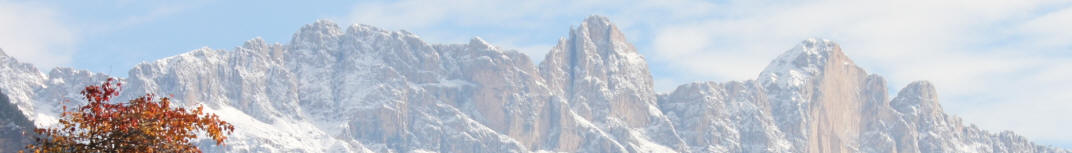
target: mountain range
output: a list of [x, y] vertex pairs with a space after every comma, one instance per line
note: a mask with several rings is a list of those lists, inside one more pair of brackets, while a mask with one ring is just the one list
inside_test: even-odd
[[[1066, 153], [1070, 151], [1037, 144], [1011, 132], [994, 133], [979, 128], [943, 111], [933, 85], [926, 81], [913, 82], [894, 95], [888, 95], [886, 80], [855, 65], [834, 41], [816, 38], [805, 40], [778, 56], [753, 80], [721, 82], [698, 82], [681, 85], [671, 92], [657, 94], [646, 60], [609, 19], [601, 16], [590, 16], [559, 40], [541, 62], [535, 63], [525, 54], [493, 45], [476, 36], [466, 44], [437, 44], [424, 41], [418, 35], [405, 31], [394, 31], [358, 24], [341, 27], [331, 21], [321, 20], [301, 27], [286, 44], [267, 42], [257, 37], [231, 50], [202, 48], [178, 55], [139, 64], [128, 72], [119, 99], [129, 99], [149, 93], [172, 96], [172, 102], [185, 106], [202, 106], [235, 125], [235, 131], [222, 147], [210, 140], [195, 140], [205, 152], [747, 152], [987, 153], [1019, 152]], [[29, 128], [55, 126], [62, 105], [84, 104], [77, 93], [81, 87], [100, 83], [113, 76], [69, 68], [56, 68], [45, 73], [0, 51], [0, 91], [8, 97], [0, 97], [0, 141], [5, 144], [28, 143], [24, 135]], [[18, 149], [19, 145], [5, 145], [3, 150]]]

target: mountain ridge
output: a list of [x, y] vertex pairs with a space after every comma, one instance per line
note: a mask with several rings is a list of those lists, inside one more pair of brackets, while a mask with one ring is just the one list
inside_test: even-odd
[[[1010, 132], [993, 134], [972, 125], [966, 126], [956, 117], [942, 112], [932, 85], [924, 81], [911, 84], [893, 97], [889, 97], [884, 79], [855, 65], [833, 41], [809, 38], [772, 61], [755, 80], [693, 83], [682, 85], [670, 93], [655, 93], [651, 74], [645, 60], [607, 17], [591, 16], [575, 27], [538, 63], [533, 63], [527, 55], [495, 46], [478, 37], [465, 44], [431, 44], [408, 32], [384, 30], [373, 26], [355, 24], [344, 29], [329, 20], [320, 20], [302, 27], [287, 44], [269, 44], [256, 37], [231, 51], [204, 48], [135, 66], [124, 81], [124, 96], [157, 93], [173, 94], [176, 102], [183, 105], [207, 105], [210, 111], [222, 114], [239, 129], [226, 146], [214, 146], [203, 141], [200, 145], [210, 151], [251, 152], [530, 152], [552, 151], [573, 152], [1068, 152], [1035, 144]], [[0, 87], [3, 93], [13, 93], [12, 102], [38, 125], [48, 125], [56, 110], [48, 103], [65, 99], [77, 101], [75, 86], [98, 83], [107, 75], [68, 68], [54, 69], [47, 75], [8, 56], [0, 56], [0, 79], [6, 80]]]

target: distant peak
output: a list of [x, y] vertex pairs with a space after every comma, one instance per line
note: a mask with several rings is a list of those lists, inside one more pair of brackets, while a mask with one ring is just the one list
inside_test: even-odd
[[0, 57], [7, 57], [8, 56], [1, 47], [0, 49]]
[[643, 58], [637, 52], [634, 46], [626, 40], [625, 35], [606, 17], [596, 15], [592, 15], [585, 19], [579, 26], [570, 28], [570, 32], [568, 37], [560, 39], [556, 46], [549, 55], [559, 51], [566, 52], [591, 52], [592, 55], [599, 55], [594, 57], [607, 57], [612, 54], [624, 57], [627, 62], [632, 63], [646, 63]]
[[181, 54], [166, 58], [164, 59], [194, 59], [208, 57], [217, 55], [225, 51], [221, 50], [215, 50], [206, 46], [203, 46], [203, 47], [196, 49], [190, 51], [185, 53], [181, 53]]
[[69, 67], [55, 67], [49, 71], [48, 76], [54, 78], [59, 77], [86, 76], [91, 76], [89, 77], [98, 76], [106, 76], [105, 74], [101, 73], [94, 72], [87, 70], [82, 70]]
[[311, 33], [309, 32], [318, 33], [341, 33], [340, 30], [341, 28], [334, 22], [330, 20], [324, 19], [319, 19], [314, 22], [314, 23], [303, 26], [299, 32], [300, 33]]
[[780, 64], [788, 64], [796, 67], [814, 65], [821, 65], [826, 63], [830, 56], [841, 54], [839, 45], [831, 40], [819, 38], [810, 38], [803, 41], [791, 49], [786, 51], [773, 61], [771, 65]]
[[898, 96], [917, 96], [924, 99], [936, 99], [937, 97], [935, 89], [933, 85], [928, 81], [916, 81], [911, 83], [902, 89], [898, 94]]
[[[797, 45], [781, 54], [768, 65], [762, 72], [759, 79], [763, 84], [768, 85], [773, 83], [777, 83], [781, 86], [801, 86], [809, 78], [820, 74], [827, 64], [832, 64], [855, 65], [852, 61], [847, 59], [842, 52], [839, 45], [831, 40], [819, 38], [810, 38], [801, 42]], [[846, 58], [843, 60], [833, 60], [830, 58]], [[831, 61], [844, 61], [840, 63], [828, 63]]]
[[[364, 24], [353, 24], [349, 26], [349, 32], [357, 33], [360, 32], [371, 32], [388, 33], [389, 31], [375, 26]], [[409, 32], [404, 32], [407, 33]]]
[[243, 44], [243, 48], [252, 49], [262, 48], [267, 46], [267, 43], [260, 37], [255, 37], [254, 39], [248, 40]]
[[927, 81], [915, 81], [904, 87], [890, 103], [893, 108], [899, 112], [907, 114], [912, 114], [913, 116], [924, 115], [939, 115], [941, 111], [941, 107], [938, 103], [937, 93], [933, 85]]
[[304, 25], [299, 31], [294, 34], [290, 42], [292, 47], [305, 48], [311, 47], [315, 47], [321, 45], [320, 43], [327, 42], [332, 42], [337, 40], [338, 36], [342, 35], [343, 33], [341, 29], [338, 25], [333, 22], [329, 20], [320, 19], [315, 22], [311, 24]]
[[812, 37], [807, 39], [803, 41], [801, 42], [803, 43], [832, 43], [832, 41], [828, 39], [816, 37]]
[[311, 25], [330, 25], [337, 26], [335, 22], [331, 20], [327, 19], [318, 19]]
[[588, 39], [595, 43], [600, 44], [612, 44], [618, 42], [625, 42], [625, 38], [623, 33], [606, 17], [595, 15], [590, 16], [583, 21], [580, 26], [575, 29], [572, 29], [571, 32], [573, 32], [573, 36]]
[[470, 41], [468, 45], [472, 47], [474, 47], [484, 49], [492, 49], [490, 48], [494, 47], [480, 37], [473, 37]]
[[805, 47], [805, 50], [808, 51], [818, 52], [819, 51], [831, 51], [831, 48], [836, 48], [840, 46], [836, 43], [830, 40], [821, 38], [810, 38], [805, 40], [800, 43], [800, 46]]
[[[558, 44], [553, 47], [545, 57], [540, 66], [546, 78], [563, 78], [567, 80], [581, 79], [590, 80], [605, 80], [619, 77], [628, 79], [615, 80], [598, 83], [610, 88], [631, 88], [636, 89], [640, 92], [651, 92], [652, 81], [646, 60], [636, 50], [635, 46], [627, 41], [623, 33], [606, 17], [593, 15], [587, 18], [578, 26], [571, 26], [568, 37], [559, 39]], [[556, 84], [566, 90], [572, 90], [572, 82], [559, 80]]]
[[596, 15], [592, 15], [588, 17], [587, 17], [583, 23], [581, 24], [596, 25], [608, 25], [612, 24], [608, 18], [604, 16]]

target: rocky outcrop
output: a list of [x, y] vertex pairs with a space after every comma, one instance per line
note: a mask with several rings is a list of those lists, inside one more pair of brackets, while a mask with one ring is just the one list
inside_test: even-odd
[[660, 95], [659, 100], [659, 107], [673, 122], [674, 126], [689, 146], [687, 151], [692, 152], [753, 152], [760, 153], [764, 152], [777, 153], [790, 151], [790, 142], [785, 140], [785, 136], [778, 128], [771, 114], [771, 105], [761, 87], [753, 81], [742, 82], [734, 81], [725, 83], [706, 82], [698, 83], [692, 83], [680, 86], [670, 94]]

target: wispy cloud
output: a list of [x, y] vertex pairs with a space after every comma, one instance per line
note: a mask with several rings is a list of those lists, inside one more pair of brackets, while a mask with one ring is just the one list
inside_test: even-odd
[[159, 19], [182, 13], [188, 11], [201, 7], [213, 2], [214, 1], [200, 0], [195, 0], [178, 2], [162, 1], [138, 1], [116, 0], [114, 8], [117, 9], [136, 9], [139, 11], [133, 11], [130, 13], [123, 14], [118, 18], [106, 21], [96, 21], [93, 23], [88, 23], [93, 27], [88, 27], [86, 33], [91, 34], [109, 33], [137, 26], [155, 21]]
[[77, 40], [77, 30], [63, 22], [63, 16], [51, 7], [45, 4], [29, 2], [16, 2], [0, 1], [0, 47], [8, 54], [15, 57], [24, 62], [28, 62], [45, 69], [65, 65], [70, 62], [73, 54], [72, 48], [75, 44]]

